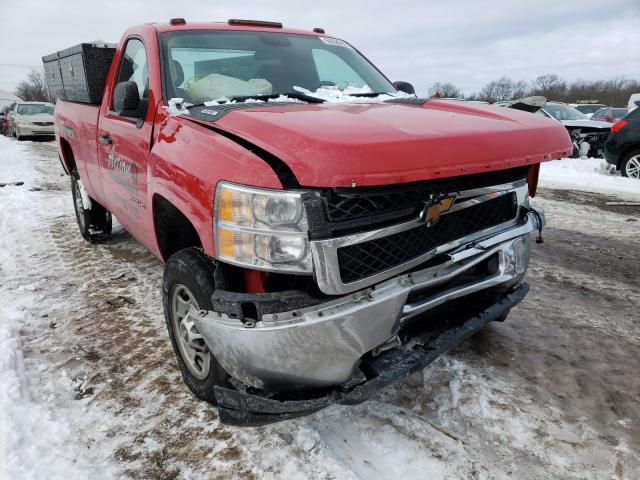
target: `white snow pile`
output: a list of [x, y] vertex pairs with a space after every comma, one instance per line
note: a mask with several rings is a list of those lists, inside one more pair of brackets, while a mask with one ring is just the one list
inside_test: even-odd
[[640, 201], [640, 180], [624, 177], [603, 159], [589, 158], [585, 159], [575, 158], [565, 158], [558, 161], [545, 162], [541, 166], [539, 182], [540, 187], [545, 188], [567, 190], [577, 190], [616, 196], [623, 200], [634, 201]]
[[412, 98], [416, 96], [399, 91], [393, 94], [381, 94], [374, 97], [364, 97], [359, 95], [374, 93], [369, 86], [358, 87], [350, 85], [345, 88], [341, 89], [336, 86], [323, 86], [314, 91], [308, 90], [302, 87], [294, 86], [294, 90], [309, 96], [324, 100], [329, 103], [379, 103], [398, 98]]
[[169, 115], [176, 115], [189, 114], [189, 109], [187, 108], [193, 104], [188, 103], [182, 98], [171, 98], [168, 102], [168, 106], [164, 107]]
[[[213, 107], [226, 104], [247, 103], [263, 103], [267, 102], [290, 103], [305, 103], [300, 100], [283, 95], [279, 95], [278, 97], [265, 99], [251, 98], [240, 101], [234, 100], [223, 96], [203, 103], [207, 107]], [[164, 107], [169, 115], [189, 115], [189, 108], [194, 105], [187, 102], [182, 98], [170, 98], [168, 106]]]
[[[336, 86], [327, 86], [321, 87], [313, 91], [295, 85], [293, 89], [297, 92], [307, 96], [323, 100], [327, 103], [381, 103], [390, 100], [400, 98], [414, 98], [414, 95], [399, 91], [392, 94], [381, 94], [373, 97], [367, 96], [360, 96], [374, 93], [369, 86], [359, 87], [349, 85], [343, 90]], [[208, 101], [203, 102], [206, 107], [213, 107], [226, 104], [247, 103], [304, 103], [304, 101], [299, 99], [290, 97], [285, 94], [281, 94], [277, 97], [264, 99], [256, 98], [248, 98], [240, 101], [232, 99], [226, 96], [221, 96]], [[168, 106], [164, 107], [169, 115], [178, 115], [189, 114], [189, 107], [194, 105], [187, 102], [182, 98], [170, 98]]]
[[2, 392], [0, 396], [0, 478], [8, 479], [65, 478], [82, 478], [87, 467], [84, 461], [76, 463], [71, 457], [75, 454], [62, 455], [74, 433], [68, 422], [56, 414], [55, 409], [32, 399], [27, 388], [29, 377], [26, 371], [19, 331], [22, 325], [25, 305], [9, 311], [3, 308], [0, 326], [0, 384]]

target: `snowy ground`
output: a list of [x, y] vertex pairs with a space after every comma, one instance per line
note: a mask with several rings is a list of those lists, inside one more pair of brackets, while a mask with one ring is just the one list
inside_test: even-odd
[[541, 166], [540, 184], [542, 188], [578, 190], [617, 196], [630, 201], [640, 201], [640, 182], [636, 179], [621, 177], [620, 173], [615, 171], [615, 167], [609, 164], [603, 159], [590, 158], [584, 159], [577, 158], [573, 159], [565, 159], [560, 162], [548, 162]]
[[68, 178], [62, 176], [52, 143], [19, 142], [0, 136], [0, 183], [25, 182], [0, 188], [0, 479], [184, 478], [463, 479], [634, 479], [640, 477], [640, 223], [640, 207], [605, 205], [613, 197], [565, 190], [622, 191], [620, 198], [634, 200], [640, 185], [607, 175], [591, 160], [544, 165], [541, 176], [543, 188], [537, 201], [547, 209], [548, 222], [544, 245], [536, 245], [529, 276], [531, 293], [503, 324], [493, 324], [427, 369], [381, 392], [375, 399], [357, 407], [333, 407], [309, 417], [260, 428], [242, 429], [220, 425], [215, 409], [191, 396], [181, 380], [166, 333], [160, 305], [161, 265], [118, 226], [108, 245], [89, 245], [79, 237], [73, 214]]

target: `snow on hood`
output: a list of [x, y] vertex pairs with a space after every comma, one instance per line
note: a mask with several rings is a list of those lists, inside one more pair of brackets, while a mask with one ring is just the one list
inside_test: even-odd
[[[240, 101], [232, 100], [227, 97], [220, 97], [209, 101], [203, 102], [205, 106], [210, 107], [228, 104], [264, 103], [270, 102], [285, 103], [304, 103], [306, 102], [283, 95], [279, 95], [278, 97], [274, 98], [265, 99], [251, 98]], [[182, 98], [172, 98], [168, 101], [169, 105], [164, 107], [169, 115], [189, 115], [189, 108], [194, 105], [187, 102]]]
[[[336, 86], [329, 86], [321, 87], [313, 91], [297, 86], [292, 87], [294, 90], [305, 95], [323, 100], [327, 103], [382, 103], [389, 100], [401, 98], [415, 98], [415, 95], [399, 91], [392, 94], [381, 94], [374, 97], [360, 96], [359, 95], [374, 93], [369, 86], [359, 87], [351, 86], [341, 89]], [[307, 103], [299, 99], [293, 98], [281, 93], [278, 97], [265, 99], [255, 98], [250, 98], [239, 101], [223, 96], [207, 101], [203, 102], [205, 106], [210, 107], [226, 104], [247, 103]], [[189, 115], [189, 108], [194, 105], [187, 102], [182, 98], [172, 98], [168, 100], [169, 105], [164, 107], [169, 115]]]
[[360, 87], [350, 86], [340, 90], [337, 86], [327, 86], [321, 87], [314, 91], [308, 90], [302, 87], [294, 86], [294, 90], [303, 94], [323, 100], [328, 103], [379, 103], [398, 98], [414, 98], [417, 96], [399, 91], [393, 94], [381, 94], [375, 97], [363, 97], [358, 95], [374, 93], [369, 86]]

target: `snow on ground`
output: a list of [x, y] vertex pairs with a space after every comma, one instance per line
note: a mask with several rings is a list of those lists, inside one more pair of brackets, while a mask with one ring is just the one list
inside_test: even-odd
[[549, 224], [543, 245], [536, 246], [530, 271], [531, 293], [504, 324], [494, 324], [424, 370], [384, 390], [372, 400], [356, 407], [335, 406], [304, 418], [258, 428], [238, 428], [220, 425], [215, 409], [192, 396], [181, 380], [166, 333], [160, 301], [161, 265], [116, 224], [112, 241], [97, 246], [83, 241], [76, 230], [67, 177], [62, 176], [52, 143], [19, 142], [0, 136], [0, 183], [25, 182], [0, 189], [0, 479], [160, 478], [425, 479], [634, 479], [640, 477], [640, 408], [637, 373], [640, 369], [640, 324], [638, 317], [640, 278], [640, 213], [601, 211], [601, 199], [587, 196], [569, 204], [565, 194], [550, 198], [542, 191], [538, 201], [546, 208]]
[[576, 190], [606, 194], [616, 196], [624, 200], [635, 201], [640, 201], [640, 180], [623, 177], [603, 159], [591, 158], [565, 158], [558, 161], [544, 162], [541, 167], [539, 182], [540, 187], [567, 190]]
[[[103, 461], [80, 454], [82, 443], [78, 441], [73, 418], [69, 418], [55, 407], [56, 393], [46, 388], [41, 390], [37, 384], [69, 383], [64, 371], [53, 373], [58, 378], [48, 378], [40, 373], [50, 372], [50, 366], [30, 363], [25, 357], [23, 339], [24, 332], [33, 332], [47, 328], [46, 311], [66, 308], [56, 281], [45, 286], [46, 271], [39, 271], [35, 277], [27, 274], [16, 277], [16, 273], [48, 265], [56, 260], [47, 258], [46, 247], [30, 250], [34, 242], [47, 242], [47, 237], [27, 238], [39, 231], [43, 222], [52, 221], [62, 213], [68, 213], [68, 203], [59, 195], [42, 192], [41, 207], [47, 205], [47, 209], [32, 208], [31, 204], [36, 193], [30, 190], [36, 185], [43, 185], [49, 180], [36, 174], [34, 164], [51, 162], [53, 150], [48, 147], [41, 156], [26, 144], [18, 144], [0, 135], [1, 164], [0, 183], [25, 182], [22, 186], [7, 185], [0, 190], [0, 279], [0, 387], [0, 479], [48, 478], [84, 479], [103, 468]], [[82, 409], [76, 409], [74, 415], [83, 415]]]

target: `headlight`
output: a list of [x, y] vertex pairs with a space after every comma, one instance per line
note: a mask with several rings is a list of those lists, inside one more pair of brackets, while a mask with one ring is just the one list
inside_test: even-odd
[[214, 231], [216, 255], [218, 259], [235, 264], [264, 270], [312, 273], [312, 262], [307, 233], [308, 225], [301, 197], [301, 193], [248, 187], [221, 182], [216, 189]]

